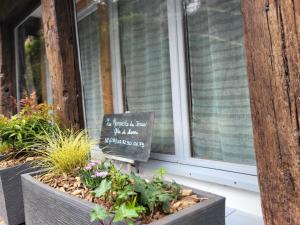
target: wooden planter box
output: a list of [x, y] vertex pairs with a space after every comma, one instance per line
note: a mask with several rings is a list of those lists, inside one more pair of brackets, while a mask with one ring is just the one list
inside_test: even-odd
[[9, 168], [0, 169], [0, 217], [4, 220], [7, 225], [17, 225], [25, 222], [23, 201], [21, 181], [21, 174], [35, 171], [36, 169], [31, 167], [28, 163]]
[[[26, 222], [26, 225], [39, 225], [43, 224], [52, 225], [97, 225], [100, 223], [98, 222], [91, 223], [89, 215], [95, 204], [89, 202], [78, 198], [69, 194], [60, 191], [42, 183], [32, 177], [38, 173], [28, 174], [22, 175], [22, 181]], [[167, 216], [158, 221], [151, 223], [151, 225], [225, 225], [225, 198], [205, 192], [194, 190], [194, 192], [210, 199], [192, 206], [172, 215]], [[114, 225], [120, 225], [124, 223], [114, 223]]]

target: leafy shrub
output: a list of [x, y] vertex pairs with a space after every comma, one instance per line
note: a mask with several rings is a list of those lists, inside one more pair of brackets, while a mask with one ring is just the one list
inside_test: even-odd
[[36, 151], [31, 151], [33, 143], [35, 143], [38, 137], [46, 134], [56, 132], [56, 126], [53, 126], [54, 117], [51, 113], [52, 107], [46, 104], [35, 104], [35, 96], [34, 92], [31, 96], [26, 98], [21, 101], [22, 110], [17, 114], [9, 118], [4, 116], [0, 117], [0, 138], [1, 148], [3, 152], [7, 152], [10, 147], [9, 152], [13, 157], [17, 157], [21, 156], [26, 155], [32, 156]]
[[[72, 130], [63, 130], [58, 127], [57, 126], [57, 130], [54, 134], [49, 132], [46, 136], [41, 136], [40, 140], [43, 146], [37, 147], [37, 153], [40, 157], [39, 159], [38, 166], [49, 169], [49, 172], [59, 175], [60, 174], [73, 172], [76, 168], [80, 167], [84, 167], [87, 163], [89, 158], [90, 150], [94, 142], [90, 140], [85, 131], [80, 131], [76, 132]], [[44, 147], [44, 143], [46, 144]]]
[[109, 216], [114, 215], [110, 222], [115, 222], [122, 221], [127, 223], [125, 224], [133, 224], [135, 220], [141, 217], [141, 215], [146, 213], [151, 214], [157, 211], [168, 213], [170, 209], [170, 204], [178, 199], [180, 195], [181, 186], [175, 183], [167, 183], [163, 182], [163, 177], [165, 173], [165, 169], [160, 169], [150, 182], [137, 176], [133, 173], [129, 174], [124, 173], [121, 169], [116, 169], [114, 165], [110, 163], [106, 163], [100, 164], [96, 162], [90, 162], [85, 168], [80, 171], [81, 179], [85, 186], [94, 190], [95, 197], [100, 198], [111, 205], [111, 208], [105, 209], [100, 206], [95, 207], [90, 215], [92, 221], [99, 220], [101, 224], [105, 224], [105, 221]]

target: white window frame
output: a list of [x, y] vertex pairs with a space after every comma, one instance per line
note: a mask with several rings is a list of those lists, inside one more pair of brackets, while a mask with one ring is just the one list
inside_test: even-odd
[[[257, 176], [256, 166], [252, 166], [204, 159], [193, 158], [191, 150], [190, 129], [188, 99], [186, 66], [183, 15], [182, 0], [167, 0], [168, 16], [169, 41], [170, 57], [172, 96], [175, 149], [175, 155], [171, 155], [155, 153], [151, 153], [151, 160], [147, 163], [143, 163], [142, 167], [146, 169], [154, 169], [158, 167], [165, 167], [170, 174], [185, 176], [204, 181], [216, 183], [257, 192], [259, 192]], [[122, 86], [120, 46], [119, 34], [118, 13], [118, 1], [109, 2], [109, 6], [110, 30], [110, 37], [113, 91], [114, 109], [114, 113], [124, 113]], [[79, 21], [83, 18], [96, 10], [98, 5], [92, 4], [77, 15]]]

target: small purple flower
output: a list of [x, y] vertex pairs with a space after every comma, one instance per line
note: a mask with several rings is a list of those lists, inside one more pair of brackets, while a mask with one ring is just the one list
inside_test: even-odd
[[86, 167], [85, 166], [85, 170], [93, 170], [91, 169], [99, 164], [97, 161], [96, 161], [90, 161]]
[[93, 168], [89, 165], [88, 164], [85, 168], [85, 170], [91, 170]]
[[94, 162], [90, 162], [88, 165], [92, 167], [96, 166], [97, 164]]
[[94, 174], [95, 177], [99, 177], [104, 178], [108, 175], [108, 172], [104, 171], [100, 171], [99, 173], [99, 171], [95, 171]]

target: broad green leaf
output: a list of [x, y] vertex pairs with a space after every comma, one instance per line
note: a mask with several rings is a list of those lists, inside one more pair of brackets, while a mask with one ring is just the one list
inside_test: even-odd
[[115, 222], [122, 221], [127, 218], [137, 218], [139, 216], [135, 208], [128, 207], [125, 203], [123, 203], [118, 210], [117, 210], [113, 221]]
[[169, 202], [170, 201], [170, 197], [167, 193], [163, 193], [163, 194], [158, 195], [158, 198], [160, 202]]
[[95, 189], [95, 196], [98, 197], [102, 197], [107, 191], [111, 189], [112, 182], [111, 181], [107, 181], [105, 178], [104, 181], [103, 179], [99, 187]]
[[104, 208], [99, 206], [98, 204], [97, 206], [95, 206], [93, 210], [90, 212], [90, 216], [91, 222], [93, 222], [97, 220], [105, 220], [108, 216], [109, 218], [109, 215]]

